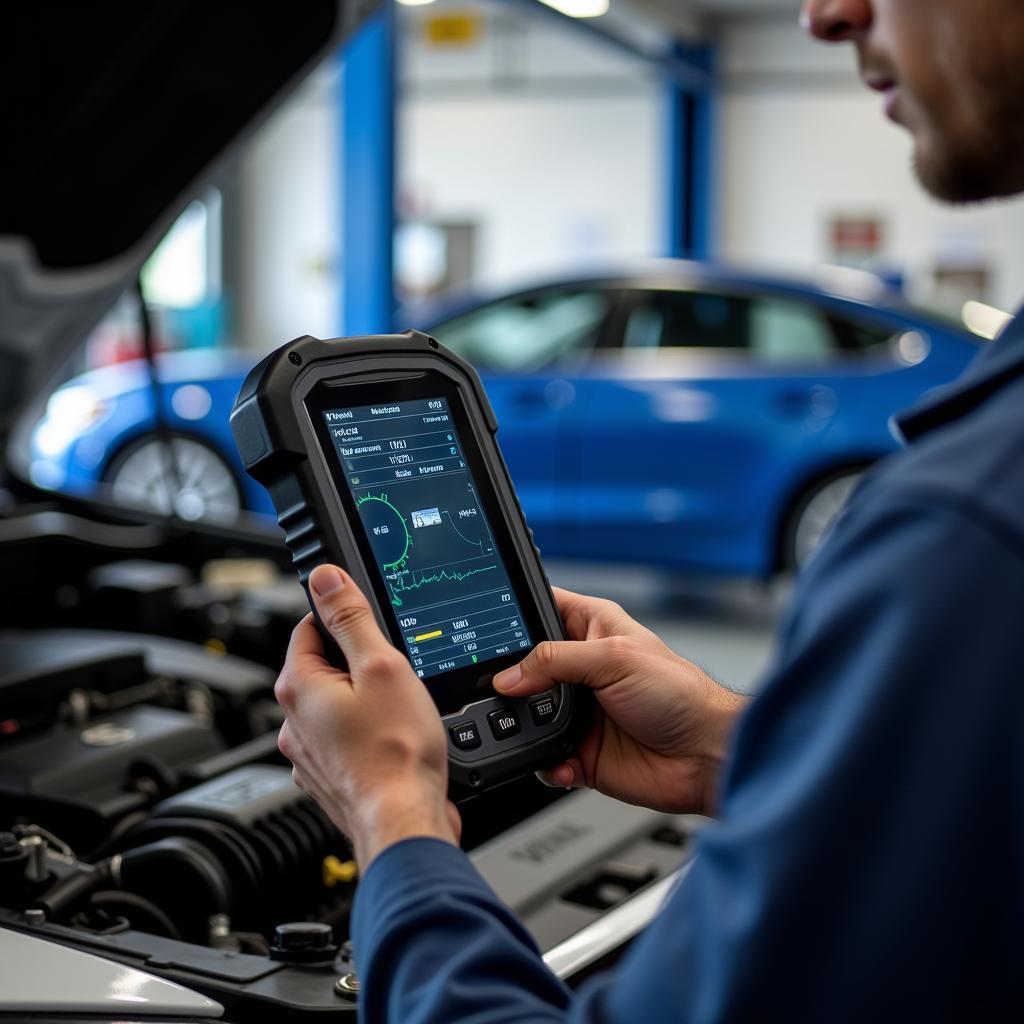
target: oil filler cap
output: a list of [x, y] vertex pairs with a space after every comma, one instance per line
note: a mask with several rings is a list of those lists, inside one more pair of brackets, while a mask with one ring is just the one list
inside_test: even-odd
[[271, 949], [271, 958], [277, 961], [299, 965], [332, 965], [338, 953], [338, 947], [333, 941], [333, 932], [329, 925], [317, 922], [294, 922], [278, 925], [275, 930], [274, 940]]

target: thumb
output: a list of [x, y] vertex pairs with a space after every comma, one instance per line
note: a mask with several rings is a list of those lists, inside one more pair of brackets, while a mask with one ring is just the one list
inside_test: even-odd
[[366, 598], [348, 574], [333, 565], [319, 565], [310, 572], [309, 583], [320, 621], [337, 643], [353, 673], [370, 659], [383, 653], [394, 654], [394, 648], [382, 632]]
[[599, 690], [623, 675], [611, 643], [620, 637], [585, 641], [545, 641], [537, 645], [520, 664], [495, 675], [493, 685], [498, 692], [512, 696], [526, 696], [546, 690], [556, 683], [579, 683]]

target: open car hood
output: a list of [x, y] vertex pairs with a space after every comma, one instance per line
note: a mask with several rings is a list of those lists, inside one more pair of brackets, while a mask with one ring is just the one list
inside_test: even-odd
[[67, 356], [137, 277], [142, 265], [188, 202], [224, 177], [233, 154], [259, 123], [352, 31], [378, 0], [304, 0], [299, 4], [233, 4], [186, 0], [162, 2], [38, 3], [5, 5], [0, 17], [2, 104], [0, 108], [0, 136], [4, 141], [3, 169], [0, 173], [0, 439], [33, 402], [41, 402]]

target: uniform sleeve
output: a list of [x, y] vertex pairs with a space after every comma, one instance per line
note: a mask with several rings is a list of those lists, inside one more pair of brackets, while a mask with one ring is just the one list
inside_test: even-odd
[[492, 1024], [565, 1021], [571, 994], [546, 967], [532, 938], [482, 879], [463, 852], [441, 840], [424, 838], [405, 840], [381, 852], [358, 887], [353, 926], [353, 942], [361, 984], [360, 1019], [363, 1024]]
[[1000, 923], [1021, 917], [1018, 823], [1008, 817], [1022, 770], [1018, 744], [1007, 741], [1007, 723], [1024, 721], [1020, 611], [1024, 606], [1022, 555], [995, 530], [962, 511], [910, 498], [879, 510], [860, 502], [813, 564], [802, 586], [768, 682], [738, 728], [718, 820], [702, 834], [694, 867], [616, 970], [571, 995], [546, 969], [530, 939], [457, 850], [431, 840], [412, 840], [380, 855], [356, 897], [355, 948], [365, 992], [364, 1022], [631, 1022], [820, 1021], [998, 1019], [991, 1006], [1005, 997], [1005, 978], [1016, 977], [1020, 940]]

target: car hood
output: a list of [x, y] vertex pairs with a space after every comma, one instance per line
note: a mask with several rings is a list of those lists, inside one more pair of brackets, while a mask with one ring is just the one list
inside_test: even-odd
[[6, 144], [0, 198], [0, 444], [33, 404], [41, 403], [68, 355], [138, 276], [139, 270], [180, 212], [202, 191], [227, 176], [234, 153], [255, 128], [376, 5], [376, 0], [305, 0], [300, 4], [233, 4], [186, 0], [157, 4], [138, 3], [70, 4], [44, 1], [4, 6], [0, 21], [5, 54], [0, 70], [5, 102], [0, 109], [0, 135]]

